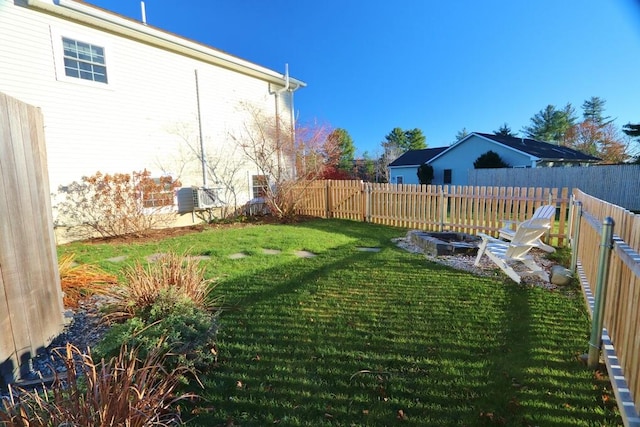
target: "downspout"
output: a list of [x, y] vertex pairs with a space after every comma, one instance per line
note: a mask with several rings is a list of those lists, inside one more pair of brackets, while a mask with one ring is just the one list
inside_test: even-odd
[[283, 88], [274, 90], [273, 93], [275, 97], [275, 105], [276, 135], [276, 141], [278, 149], [278, 155], [277, 159], [278, 165], [278, 174], [281, 175], [282, 167], [282, 162], [283, 162], [281, 149], [280, 120], [280, 114], [279, 110], [280, 94], [284, 92], [289, 90], [290, 84], [289, 74], [288, 69], [288, 64], [285, 64], [285, 73], [284, 77], [285, 81], [285, 85]]

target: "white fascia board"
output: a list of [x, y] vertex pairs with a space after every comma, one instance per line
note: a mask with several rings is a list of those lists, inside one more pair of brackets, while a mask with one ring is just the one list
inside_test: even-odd
[[[43, 11], [99, 29], [190, 57], [266, 81], [270, 83], [282, 86], [286, 85], [285, 76], [277, 72], [207, 46], [123, 17], [87, 4], [69, 0], [26, 0], [29, 7]], [[290, 77], [289, 82], [291, 91], [306, 86], [305, 82]]]

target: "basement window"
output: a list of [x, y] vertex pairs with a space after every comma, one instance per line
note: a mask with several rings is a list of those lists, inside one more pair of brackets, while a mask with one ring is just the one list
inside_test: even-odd
[[65, 37], [62, 38], [64, 57], [64, 70], [66, 76], [103, 83], [107, 84], [107, 72], [105, 58], [105, 48], [100, 46]]

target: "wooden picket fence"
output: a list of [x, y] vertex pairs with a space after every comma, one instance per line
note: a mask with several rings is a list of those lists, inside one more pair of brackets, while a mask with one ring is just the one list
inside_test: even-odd
[[[640, 426], [640, 419], [637, 415], [640, 411], [640, 220], [640, 216], [620, 207], [588, 195], [579, 190], [573, 190], [574, 207], [579, 201], [582, 209], [572, 208], [574, 217], [581, 211], [582, 215], [572, 221], [578, 232], [572, 245], [577, 258], [576, 263], [587, 304], [592, 310], [595, 302], [596, 289], [599, 267], [603, 222], [607, 217], [613, 219], [613, 242], [608, 273], [604, 280], [604, 293], [605, 303], [602, 315], [603, 327], [606, 331], [605, 341], [610, 341], [604, 350], [605, 358], [610, 376], [614, 381], [614, 389], [626, 425]], [[627, 384], [623, 386], [617, 385], [623, 377]]]
[[[397, 185], [365, 183], [358, 181], [319, 181], [299, 189], [298, 214], [326, 218], [341, 218], [407, 228], [414, 228], [436, 231], [450, 230], [474, 234], [480, 232], [496, 235], [504, 219], [521, 221], [530, 217], [538, 206], [545, 204], [555, 204], [558, 212], [547, 242], [557, 247], [564, 246], [575, 238], [579, 243], [573, 248], [579, 263], [579, 275], [587, 304], [592, 304], [598, 270], [601, 230], [597, 224], [607, 217], [614, 219], [614, 242], [607, 279], [606, 302], [603, 317], [607, 340], [603, 351], [623, 418], [626, 426], [640, 426], [640, 348], [640, 241], [640, 216], [620, 207], [593, 197], [575, 189], [570, 199], [568, 189], [514, 187]], [[576, 219], [576, 202], [581, 202], [583, 217]]]
[[536, 208], [545, 204], [555, 204], [558, 209], [555, 224], [547, 239], [557, 246], [563, 246], [567, 240], [567, 224], [569, 200], [568, 189], [493, 187], [406, 185], [365, 183], [361, 181], [338, 181], [329, 180], [315, 182], [299, 189], [298, 214], [326, 218], [342, 218], [400, 227], [422, 229], [432, 231], [453, 231], [474, 234], [481, 232], [496, 236], [503, 220], [522, 221], [530, 217]]

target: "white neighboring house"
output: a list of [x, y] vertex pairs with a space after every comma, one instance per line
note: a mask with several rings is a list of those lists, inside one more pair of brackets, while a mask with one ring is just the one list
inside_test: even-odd
[[[390, 182], [396, 184], [400, 176], [404, 184], [419, 183], [417, 179], [417, 169], [421, 163], [429, 163], [433, 168], [434, 174], [433, 185], [468, 185], [468, 171], [474, 168], [474, 163], [477, 158], [489, 151], [497, 153], [502, 160], [514, 168], [527, 168], [581, 166], [597, 163], [600, 159], [566, 147], [532, 139], [473, 132], [450, 146], [423, 150], [412, 150], [405, 153], [389, 165]], [[430, 152], [419, 153], [428, 150], [438, 150], [434, 156]]]
[[157, 177], [169, 175], [179, 180], [184, 187], [220, 186], [213, 174], [202, 171], [216, 165], [203, 167], [200, 155], [201, 141], [206, 156], [214, 163], [221, 159], [235, 162], [232, 183], [240, 205], [252, 199], [263, 183], [257, 168], [246, 160], [231, 137], [240, 138], [247, 125], [247, 105], [259, 109], [265, 117], [283, 120], [293, 129], [293, 93], [306, 83], [221, 51], [79, 1], [69, 0], [0, 0], [0, 92], [42, 109], [44, 117], [50, 184], [52, 191], [100, 171], [104, 173], [129, 173], [146, 169]]

